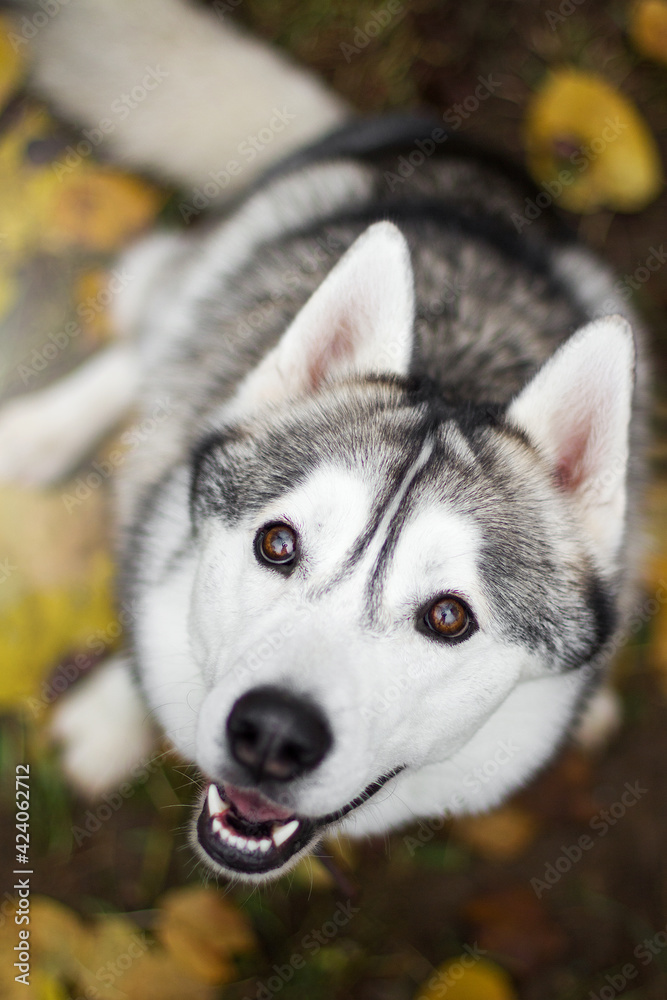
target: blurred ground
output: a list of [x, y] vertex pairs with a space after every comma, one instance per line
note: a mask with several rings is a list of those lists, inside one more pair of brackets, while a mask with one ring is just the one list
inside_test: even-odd
[[[648, 270], [646, 262], [667, 237], [667, 197], [663, 194], [634, 215], [605, 210], [566, 218], [616, 269], [650, 327], [656, 393], [644, 600], [631, 642], [621, 651], [616, 674], [625, 712], [623, 728], [606, 752], [591, 758], [569, 748], [535, 784], [496, 814], [448, 826], [424, 825], [382, 842], [326, 846], [354, 891], [351, 899], [316, 860], [303, 865], [294, 875], [261, 892], [224, 887], [225, 911], [211, 910], [210, 927], [221, 928], [213, 941], [196, 921], [187, 893], [177, 913], [164, 893], [198, 881], [184, 833], [193, 786], [189, 771], [172, 763], [149, 762], [132, 792], [101, 805], [77, 802], [63, 785], [40, 729], [58, 685], [44, 680], [68, 652], [84, 649], [91, 666], [102, 649], [119, 642], [121, 615], [113, 606], [106, 466], [107, 443], [96, 457], [99, 484], [89, 487], [90, 464], [58, 487], [42, 493], [3, 489], [0, 493], [0, 701], [6, 710], [0, 737], [0, 856], [9, 873], [14, 863], [15, 764], [30, 760], [32, 893], [63, 903], [66, 911], [45, 902], [34, 924], [40, 979], [11, 993], [12, 875], [0, 884], [0, 996], [71, 997], [209, 997], [308, 1000], [410, 1000], [441, 969], [428, 997], [494, 1000], [663, 1000], [667, 995], [667, 587], [667, 413], [665, 396], [667, 267]], [[598, 74], [637, 105], [664, 157], [667, 140], [667, 63], [645, 58], [628, 37], [631, 4], [568, 0], [550, 3], [470, 0], [463, 4], [426, 0], [391, 7], [374, 0], [330, 4], [320, 0], [231, 0], [213, 5], [220, 16], [234, 18], [310, 65], [362, 111], [425, 106], [441, 115], [473, 95], [480, 78], [498, 81], [491, 95], [460, 120], [464, 132], [523, 161], [526, 106], [548, 70], [570, 65]], [[0, 298], [3, 391], [9, 395], [56, 377], [111, 336], [105, 312], [114, 253], [159, 215], [175, 215], [173, 194], [89, 158], [67, 162], [67, 146], [81, 138], [20, 93], [11, 45], [0, 50]], [[76, 914], [97, 921], [79, 926]]]

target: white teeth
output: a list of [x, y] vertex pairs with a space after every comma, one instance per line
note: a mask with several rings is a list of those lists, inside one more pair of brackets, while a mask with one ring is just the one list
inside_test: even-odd
[[222, 798], [215, 783], [210, 783], [207, 795], [208, 812], [211, 818], [211, 830], [226, 843], [240, 851], [266, 853], [273, 847], [280, 847], [295, 834], [299, 826], [299, 821], [295, 819], [285, 824], [277, 824], [273, 826], [271, 838], [264, 838], [260, 841], [238, 835], [231, 831], [227, 825], [221, 821], [220, 817], [228, 811], [230, 807]]
[[295, 819], [284, 825], [274, 826], [272, 832], [272, 838], [276, 847], [279, 847], [287, 841], [296, 831], [299, 825], [299, 821]]
[[267, 839], [261, 843], [266, 843], [266, 848], [261, 848], [260, 842], [252, 839], [247, 839], [241, 836], [233, 834], [222, 822], [218, 817], [213, 817], [211, 826], [213, 831], [224, 841], [235, 848], [248, 852], [255, 852], [261, 849], [266, 850], [271, 846], [271, 841]]
[[229, 805], [223, 801], [215, 784], [211, 783], [209, 787], [208, 796], [208, 808], [210, 816], [221, 815], [229, 809]]

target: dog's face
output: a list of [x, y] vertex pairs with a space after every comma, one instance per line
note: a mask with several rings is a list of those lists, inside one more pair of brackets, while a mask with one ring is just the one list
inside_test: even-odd
[[[166, 685], [174, 697], [160, 714], [168, 734], [210, 780], [196, 824], [196, 845], [201, 856], [218, 871], [256, 879], [279, 875], [333, 826], [373, 830], [445, 807], [453, 773], [485, 758], [500, 738], [518, 742], [511, 768], [471, 806], [489, 806], [542, 762], [569, 721], [582, 685], [568, 681], [599, 656], [614, 627], [613, 573], [624, 522], [624, 479], [632, 372], [632, 339], [620, 319], [591, 326], [570, 341], [509, 407], [460, 407], [403, 378], [408, 366], [413, 309], [407, 249], [394, 228], [382, 223], [357, 242], [225, 411], [221, 430], [204, 440], [191, 473], [191, 532], [148, 599], [137, 639], [147, 652], [146, 688], [157, 708], [164, 692], [151, 678], [151, 645], [158, 623], [188, 667]], [[165, 593], [169, 609], [185, 603], [180, 625], [165, 622]], [[355, 332], [354, 316], [366, 308], [370, 320], [362, 335]], [[382, 286], [377, 303], [368, 288], [373, 279]]]

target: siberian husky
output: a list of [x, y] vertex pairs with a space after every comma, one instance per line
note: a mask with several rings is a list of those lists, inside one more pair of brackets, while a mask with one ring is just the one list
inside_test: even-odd
[[[153, 718], [179, 754], [199, 768], [205, 784], [192, 826], [193, 849], [214, 873], [256, 881], [279, 877], [333, 830], [360, 837], [429, 817], [487, 810], [527, 780], [556, 752], [592, 699], [631, 614], [636, 581], [643, 377], [635, 320], [617, 297], [609, 271], [544, 213], [529, 223], [525, 206], [534, 193], [522, 174], [423, 119], [358, 120], [316, 81], [207, 11], [173, 0], [69, 0], [32, 32], [33, 86], [122, 161], [181, 183], [183, 215], [210, 203], [208, 223], [152, 235], [129, 252], [122, 265], [132, 277], [116, 304], [118, 342], [57, 385], [7, 404], [0, 419], [0, 471], [3, 477], [36, 481], [60, 476], [132, 405], [141, 420], [161, 411], [153, 433], [129, 452], [118, 479], [120, 590], [131, 611], [127, 653], [113, 658], [62, 701], [53, 718], [69, 775], [91, 795], [115, 785], [150, 751]], [[140, 84], [150, 68], [161, 82], [122, 119], [109, 113], [114, 101]], [[470, 775], [503, 753], [494, 781], [470, 781]], [[15, 16], [18, 39], [33, 22], [38, 3]]]

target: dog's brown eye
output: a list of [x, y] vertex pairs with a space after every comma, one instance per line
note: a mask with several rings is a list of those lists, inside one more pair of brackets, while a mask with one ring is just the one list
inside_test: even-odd
[[285, 524], [275, 524], [262, 529], [257, 536], [256, 549], [263, 560], [274, 565], [285, 566], [293, 562], [297, 552], [297, 535], [293, 528]]
[[431, 605], [426, 612], [425, 621], [431, 631], [444, 638], [457, 639], [463, 637], [470, 628], [472, 620], [471, 615], [464, 603], [452, 596], [443, 596]]

